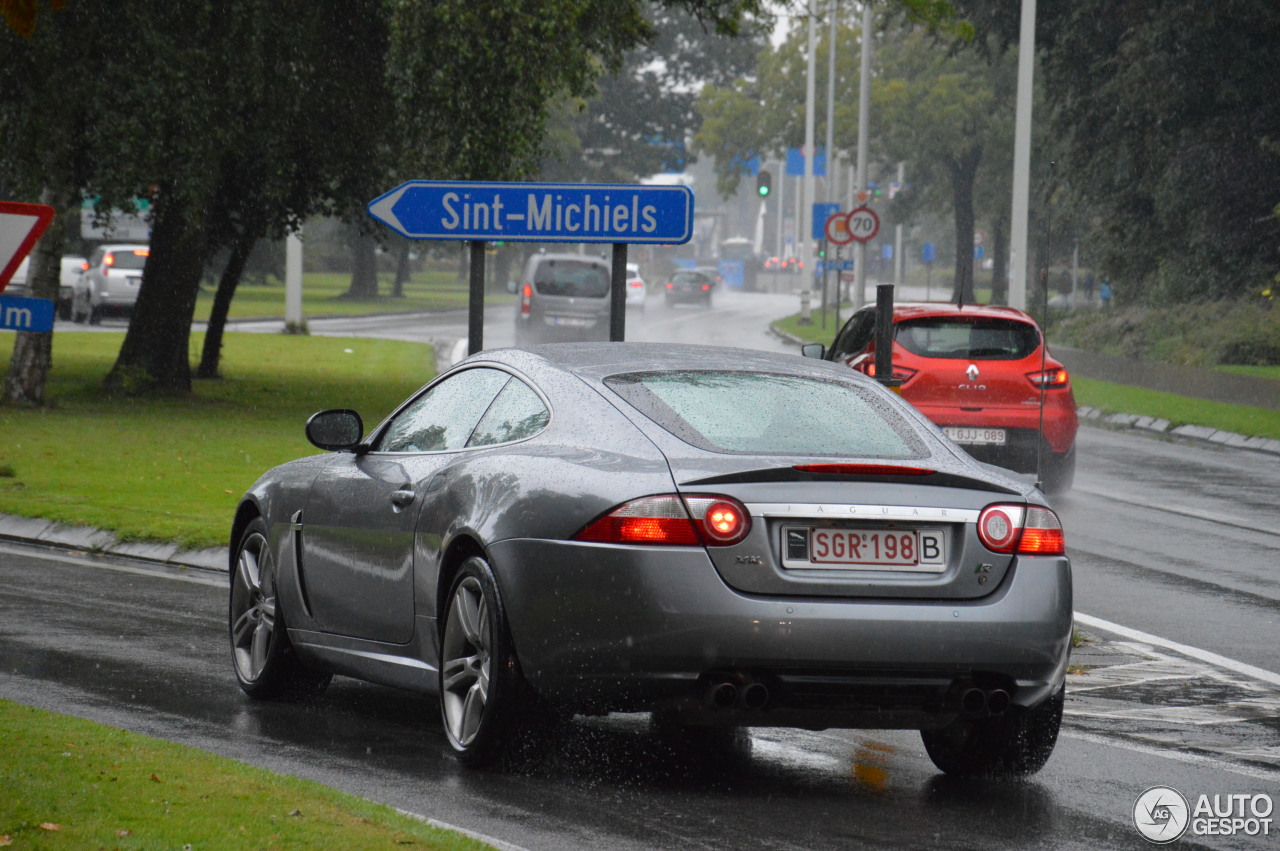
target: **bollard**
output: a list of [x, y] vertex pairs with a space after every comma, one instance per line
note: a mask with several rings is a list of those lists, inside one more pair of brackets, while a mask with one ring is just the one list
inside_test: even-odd
[[800, 317], [797, 324], [804, 325], [808, 325], [812, 324], [810, 301], [811, 301], [811, 293], [807, 288], [799, 291], [801, 306]]

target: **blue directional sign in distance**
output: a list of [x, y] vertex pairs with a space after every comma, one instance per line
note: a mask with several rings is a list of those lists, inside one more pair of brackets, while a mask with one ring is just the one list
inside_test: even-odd
[[9, 296], [0, 296], [0, 329], [33, 332], [52, 332], [54, 324], [54, 304], [52, 300], [46, 299]]
[[694, 198], [687, 186], [612, 185], [429, 181], [409, 181], [369, 203], [368, 213], [408, 239], [683, 244], [692, 238]]

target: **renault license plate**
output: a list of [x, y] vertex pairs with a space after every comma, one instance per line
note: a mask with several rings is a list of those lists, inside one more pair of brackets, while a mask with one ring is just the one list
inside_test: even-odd
[[1002, 446], [1006, 444], [1006, 433], [1005, 429], [976, 427], [945, 427], [944, 431], [948, 437], [957, 443], [971, 445], [998, 445]]

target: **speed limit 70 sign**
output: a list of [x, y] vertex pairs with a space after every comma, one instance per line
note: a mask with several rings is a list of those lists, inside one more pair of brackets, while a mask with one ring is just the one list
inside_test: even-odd
[[862, 206], [851, 211], [848, 215], [848, 232], [853, 240], [863, 243], [870, 241], [878, 234], [880, 223], [878, 215], [868, 207]]

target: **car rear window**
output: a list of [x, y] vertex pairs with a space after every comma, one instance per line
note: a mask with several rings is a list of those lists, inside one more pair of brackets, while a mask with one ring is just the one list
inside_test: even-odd
[[109, 260], [108, 265], [118, 269], [144, 269], [149, 253], [148, 249], [125, 249], [112, 251], [108, 255]]
[[602, 297], [608, 295], [610, 286], [609, 275], [605, 268], [597, 264], [573, 260], [548, 260], [537, 264], [534, 275], [534, 284], [540, 294], [554, 296], [591, 297]]
[[925, 457], [929, 451], [910, 423], [871, 391], [851, 384], [790, 375], [726, 371], [682, 371], [619, 374], [606, 379], [606, 384], [640, 412], [677, 437], [697, 447], [723, 453], [842, 456], [904, 459]]
[[895, 341], [912, 354], [934, 358], [1013, 360], [1025, 358], [1037, 350], [1040, 338], [1036, 326], [1017, 320], [996, 318], [933, 317], [907, 320], [895, 323]]

